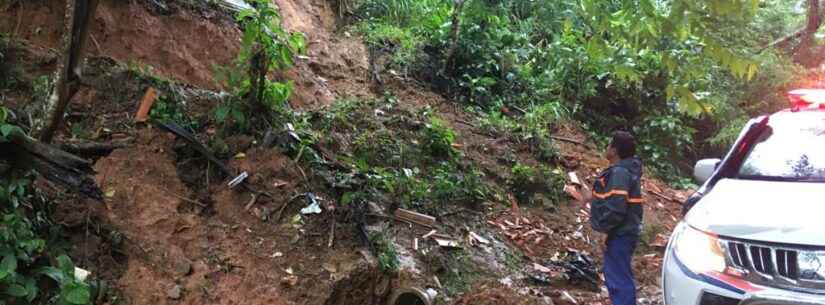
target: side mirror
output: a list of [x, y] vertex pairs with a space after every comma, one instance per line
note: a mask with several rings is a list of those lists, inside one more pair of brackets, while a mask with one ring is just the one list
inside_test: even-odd
[[698, 184], [702, 184], [706, 182], [712, 175], [715, 171], [718, 166], [722, 161], [719, 159], [704, 159], [697, 162], [694, 168], [694, 177]]

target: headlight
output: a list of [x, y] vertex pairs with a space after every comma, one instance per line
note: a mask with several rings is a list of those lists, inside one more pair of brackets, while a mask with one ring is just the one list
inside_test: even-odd
[[717, 272], [724, 273], [726, 266], [726, 262], [724, 252], [717, 236], [700, 231], [692, 228], [687, 224], [683, 222], [677, 228], [673, 246], [676, 257], [690, 270], [698, 274], [710, 272]]

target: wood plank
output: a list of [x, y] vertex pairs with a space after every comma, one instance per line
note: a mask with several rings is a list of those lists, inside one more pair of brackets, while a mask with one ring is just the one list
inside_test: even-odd
[[402, 220], [429, 227], [433, 227], [436, 222], [436, 218], [432, 216], [423, 214], [408, 210], [402, 209], [396, 209], [395, 214], [396, 218]]

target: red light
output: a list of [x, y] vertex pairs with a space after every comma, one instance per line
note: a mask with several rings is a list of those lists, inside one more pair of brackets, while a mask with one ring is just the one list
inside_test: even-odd
[[825, 109], [825, 89], [799, 89], [788, 92], [787, 95], [794, 111], [797, 111], [805, 109]]

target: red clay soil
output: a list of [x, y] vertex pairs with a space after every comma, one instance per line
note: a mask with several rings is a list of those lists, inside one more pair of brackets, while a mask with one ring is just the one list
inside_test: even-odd
[[[354, 249], [352, 240], [345, 234], [337, 238], [333, 248], [327, 248], [328, 224], [323, 221], [326, 217], [304, 218], [304, 225], [279, 224], [274, 221], [264, 222], [243, 208], [250, 200], [250, 194], [228, 190], [219, 180], [208, 187], [216, 194], [213, 199], [200, 200], [179, 180], [172, 150], [174, 140], [156, 130], [142, 130], [134, 146], [118, 150], [97, 162], [98, 182], [108, 196], [104, 206], [96, 211], [97, 217], [123, 235], [126, 241], [124, 254], [128, 262], [121, 276], [113, 280], [129, 304], [322, 304], [328, 297], [335, 280], [357, 267], [363, 261]], [[286, 157], [275, 152], [254, 150], [247, 152], [249, 158], [231, 166], [256, 172], [249, 181], [257, 186], [297, 182], [300, 176]], [[255, 208], [275, 210], [290, 200], [292, 187], [286, 186], [266, 188], [273, 197], [256, 203]], [[292, 218], [305, 203], [301, 201], [285, 212], [287, 219]], [[181, 289], [180, 300], [173, 300], [169, 294], [177, 284]], [[214, 210], [214, 216], [198, 212], [201, 205]]]
[[[215, 16], [211, 18], [185, 9], [178, 10], [172, 15], [159, 15], [148, 10], [147, 6], [136, 1], [105, 0], [100, 3], [95, 16], [86, 50], [90, 56], [105, 56], [146, 69], [151, 66], [155, 74], [202, 87], [215, 89], [219, 87], [214, 78], [214, 67], [229, 65], [236, 56], [240, 45], [239, 38], [240, 32], [227, 16]], [[65, 1], [45, 1], [18, 1], [0, 13], [0, 31], [9, 33], [12, 38], [26, 40], [35, 45], [50, 48], [57, 48], [62, 36]]]
[[[181, 7], [170, 14], [160, 14], [150, 9], [151, 5], [140, 1], [102, 0], [98, 7], [86, 48], [88, 56], [107, 56], [156, 75], [213, 90], [222, 89], [222, 85], [215, 77], [215, 67], [229, 67], [237, 57], [240, 46], [240, 30], [228, 13], [205, 10], [197, 11]], [[309, 48], [307, 56], [298, 60], [296, 67], [283, 73], [284, 79], [294, 81], [296, 88], [291, 103], [297, 107], [310, 107], [328, 105], [338, 96], [356, 96], [365, 97], [371, 94], [365, 81], [367, 73], [367, 52], [359, 37], [334, 35], [335, 19], [326, 0], [276, 1], [280, 8], [285, 28], [292, 31], [301, 31], [306, 34]], [[9, 33], [11, 38], [26, 41], [33, 46], [56, 49], [62, 34], [65, 2], [56, 0], [39, 1], [16, 1], [10, 5], [0, 5], [0, 32]]]
[[531, 305], [546, 304], [537, 298], [521, 294], [508, 287], [503, 287], [500, 285], [481, 285], [472, 290], [473, 292], [467, 293], [457, 300], [452, 304], [459, 305]]

